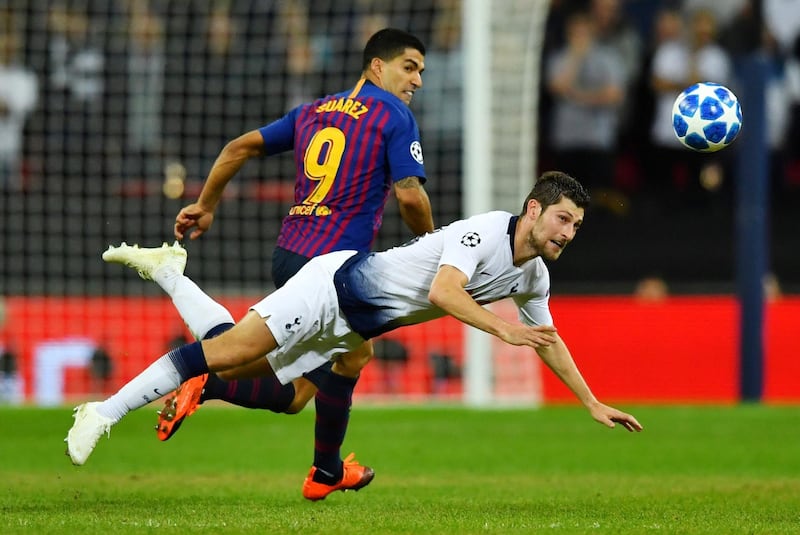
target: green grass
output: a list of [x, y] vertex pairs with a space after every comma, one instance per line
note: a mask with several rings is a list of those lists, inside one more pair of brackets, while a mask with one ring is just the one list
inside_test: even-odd
[[312, 458], [313, 408], [293, 417], [218, 407], [204, 407], [168, 443], [159, 443], [152, 428], [155, 416], [150, 407], [132, 413], [112, 430], [110, 441], [103, 438], [85, 467], [73, 467], [64, 455], [63, 438], [72, 422], [69, 409], [0, 409], [0, 533], [255, 533], [448, 534], [489, 533], [705, 534], [800, 533], [800, 412], [797, 407], [628, 407], [646, 427], [640, 434], [602, 428], [579, 407], [552, 407], [536, 410], [473, 411], [449, 408], [412, 409], [354, 408], [346, 448], [377, 471], [372, 485], [357, 493], [337, 493], [318, 503], [303, 501], [299, 490]]

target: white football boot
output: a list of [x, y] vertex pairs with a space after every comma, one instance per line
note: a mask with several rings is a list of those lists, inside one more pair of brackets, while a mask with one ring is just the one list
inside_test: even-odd
[[76, 407], [73, 416], [75, 421], [64, 441], [67, 443], [67, 454], [74, 465], [83, 465], [91, 454], [101, 436], [105, 434], [110, 436], [110, 429], [115, 422], [110, 418], [101, 415], [96, 411], [101, 402], [89, 402]]
[[172, 246], [165, 243], [160, 247], [150, 248], [142, 248], [137, 245], [130, 246], [124, 242], [119, 246], [110, 246], [102, 255], [103, 260], [110, 263], [119, 263], [135, 269], [144, 280], [153, 280], [156, 272], [169, 266], [175, 269], [179, 274], [183, 274], [187, 260], [187, 251], [176, 241]]

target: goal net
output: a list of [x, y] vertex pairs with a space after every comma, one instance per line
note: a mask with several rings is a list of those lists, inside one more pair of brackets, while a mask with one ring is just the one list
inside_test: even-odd
[[[190, 337], [176, 311], [154, 283], [142, 281], [132, 271], [101, 262], [102, 250], [124, 241], [153, 247], [172, 240], [172, 222], [179, 209], [195, 199], [217, 154], [228, 140], [274, 120], [296, 104], [352, 86], [359, 76], [361, 51], [367, 36], [386, 25], [410, 30], [427, 44], [424, 86], [411, 103], [422, 133], [435, 224], [445, 224], [475, 209], [506, 209], [514, 212], [532, 183], [539, 48], [548, 1], [362, 0], [265, 1], [257, 0], [5, 0], [0, 8], [0, 311], [0, 401], [55, 404], [114, 391], [169, 347]], [[271, 289], [271, 255], [282, 219], [291, 204], [294, 166], [289, 154], [248, 162], [229, 185], [211, 230], [199, 240], [185, 243], [190, 259], [185, 273], [239, 316]], [[469, 356], [472, 334], [448, 319], [394, 332], [376, 342], [376, 359], [366, 369], [356, 395], [371, 399], [461, 401], [471, 368], [482, 371], [489, 400], [506, 395], [531, 401], [536, 389], [532, 355], [489, 347], [496, 367]], [[390, 198], [376, 247], [380, 250], [411, 238]], [[468, 78], [477, 45], [487, 57], [481, 79]], [[491, 80], [477, 108], [469, 92]], [[492, 165], [476, 175], [474, 157]], [[486, 25], [476, 30], [476, 12]]]

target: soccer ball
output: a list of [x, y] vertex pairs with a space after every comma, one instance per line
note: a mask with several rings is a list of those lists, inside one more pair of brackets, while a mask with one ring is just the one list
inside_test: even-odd
[[674, 131], [679, 141], [688, 148], [700, 152], [715, 152], [729, 145], [737, 136], [741, 128], [742, 118], [741, 108], [737, 98], [731, 90], [719, 84], [710, 82], [701, 82], [686, 88], [676, 99], [673, 106], [672, 122]]

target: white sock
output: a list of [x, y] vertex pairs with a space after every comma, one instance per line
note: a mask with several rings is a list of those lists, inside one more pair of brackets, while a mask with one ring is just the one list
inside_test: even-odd
[[164, 355], [127, 383], [115, 394], [100, 404], [97, 409], [100, 414], [113, 419], [115, 424], [130, 411], [139, 408], [175, 390], [181, 383], [180, 375], [169, 356]]
[[171, 298], [177, 310], [189, 329], [197, 340], [202, 340], [212, 328], [225, 323], [234, 323], [234, 319], [227, 309], [215, 301], [190, 279], [174, 270], [169, 268], [159, 270], [153, 275], [154, 279]]

